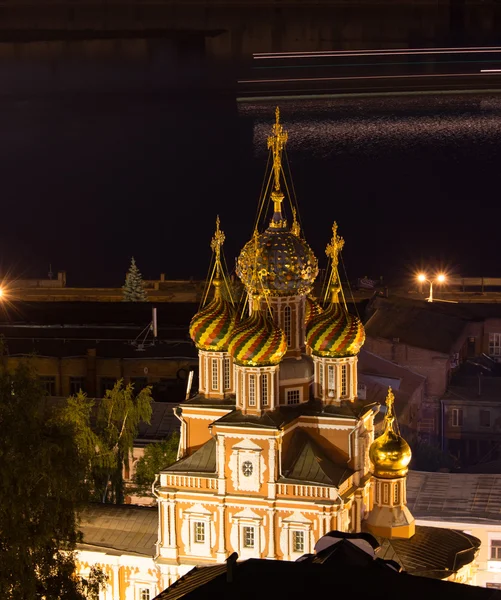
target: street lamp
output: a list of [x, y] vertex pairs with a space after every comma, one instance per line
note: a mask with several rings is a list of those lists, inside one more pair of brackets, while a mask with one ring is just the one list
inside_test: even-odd
[[447, 280], [445, 274], [441, 273], [436, 276], [434, 280], [432, 279], [428, 279], [424, 273], [420, 273], [417, 277], [418, 281], [423, 283], [424, 282], [428, 282], [430, 286], [429, 289], [429, 296], [426, 300], [429, 302], [433, 302], [433, 282], [439, 283], [443, 283]]

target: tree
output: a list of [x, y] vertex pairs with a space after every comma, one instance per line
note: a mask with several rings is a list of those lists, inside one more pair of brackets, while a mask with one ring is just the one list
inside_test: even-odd
[[77, 432], [77, 442], [81, 451], [87, 458], [88, 478], [92, 483], [94, 497], [104, 503], [108, 502], [123, 503], [124, 495], [123, 466], [133, 448], [133, 444], [138, 432], [139, 422], [150, 422], [152, 411], [151, 387], [143, 388], [136, 396], [133, 384], [125, 386], [122, 379], [117, 381], [113, 389], [107, 390], [104, 398], [100, 400], [98, 405], [81, 392], [76, 396], [70, 397], [63, 412], [63, 419], [73, 424]]
[[81, 537], [78, 527], [78, 512], [87, 504], [88, 488], [86, 482], [86, 457], [80, 450], [76, 441], [78, 434], [75, 423], [60, 420], [57, 408], [51, 406], [31, 365], [27, 361], [11, 372], [0, 363], [0, 597], [12, 600], [80, 600], [97, 597], [104, 575], [95, 570], [86, 580], [76, 577], [75, 548]]
[[179, 443], [179, 432], [171, 433], [169, 438], [159, 442], [149, 444], [145, 447], [144, 454], [137, 462], [136, 469], [133, 479], [134, 486], [134, 492], [141, 495], [151, 495], [151, 489], [158, 472], [174, 463], [177, 459], [177, 454]]
[[123, 295], [123, 301], [128, 302], [143, 302], [147, 301], [147, 294], [144, 287], [144, 282], [141, 274], [135, 262], [134, 256], [131, 258], [131, 264], [127, 273], [124, 286], [122, 287]]

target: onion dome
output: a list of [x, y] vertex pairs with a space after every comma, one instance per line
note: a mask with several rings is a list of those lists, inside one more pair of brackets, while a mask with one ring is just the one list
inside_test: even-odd
[[314, 317], [306, 324], [306, 341], [314, 355], [322, 357], [338, 358], [354, 356], [358, 354], [365, 340], [365, 331], [360, 319], [348, 313], [339, 303], [337, 299], [338, 287], [334, 290], [332, 303], [325, 311]]
[[308, 295], [305, 300], [304, 318], [304, 322], [305, 326], [315, 317], [321, 314], [323, 310], [319, 303]]
[[316, 257], [307, 243], [283, 226], [277, 228], [272, 220], [271, 226], [261, 234], [257, 234], [243, 248], [238, 259], [236, 271], [239, 277], [250, 293], [263, 293], [275, 296], [289, 296], [307, 294], [311, 289], [318, 272], [318, 265]]
[[235, 327], [230, 339], [228, 350], [236, 364], [242, 366], [268, 366], [278, 364], [287, 351], [287, 342], [284, 332], [273, 324], [272, 320], [256, 309], [249, 318], [241, 322]]
[[389, 479], [402, 477], [406, 475], [412, 455], [411, 449], [408, 444], [399, 434], [393, 407], [394, 401], [394, 396], [390, 386], [386, 400], [387, 410], [384, 421], [384, 432], [371, 445], [369, 451], [369, 457], [374, 466], [374, 475], [378, 477]]
[[221, 297], [220, 288], [221, 281], [216, 277], [213, 282], [215, 289], [215, 294], [213, 300], [193, 317], [190, 324], [189, 329], [190, 336], [199, 350], [216, 351], [223, 351], [227, 350], [229, 340], [235, 325], [236, 319], [236, 315], [232, 305]]

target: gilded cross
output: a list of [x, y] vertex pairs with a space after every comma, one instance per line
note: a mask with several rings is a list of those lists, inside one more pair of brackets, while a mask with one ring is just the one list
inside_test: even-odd
[[338, 236], [337, 231], [338, 227], [336, 222], [334, 222], [332, 228], [333, 234], [330, 242], [326, 248], [326, 255], [331, 259], [332, 263], [332, 267], [333, 271], [337, 271], [338, 264], [339, 260], [339, 254], [343, 248], [345, 243], [342, 237]]
[[280, 181], [281, 161], [282, 153], [288, 138], [288, 133], [282, 129], [284, 128], [280, 123], [280, 112], [279, 107], [276, 107], [275, 116], [276, 114], [276, 120], [272, 130], [272, 135], [268, 137], [268, 149], [271, 148], [273, 155], [274, 182], [275, 191], [280, 191]]
[[211, 250], [215, 253], [216, 257], [216, 265], [220, 266], [220, 258], [221, 248], [225, 240], [225, 236], [224, 232], [220, 228], [220, 220], [218, 215], [216, 221], [216, 230], [213, 237], [211, 241]]
[[391, 386], [388, 389], [388, 391], [386, 399], [386, 405], [387, 409], [386, 413], [385, 420], [389, 421], [393, 421], [394, 417], [393, 407], [394, 403], [394, 395]]

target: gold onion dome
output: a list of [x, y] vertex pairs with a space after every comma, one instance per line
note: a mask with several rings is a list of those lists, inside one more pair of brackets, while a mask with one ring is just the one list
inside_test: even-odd
[[287, 342], [284, 332], [273, 324], [271, 319], [263, 314], [260, 310], [255, 310], [248, 319], [241, 322], [234, 329], [229, 345], [228, 350], [236, 364], [240, 366], [268, 366], [278, 364], [287, 351]]
[[396, 419], [394, 411], [394, 396], [390, 386], [386, 400], [387, 410], [384, 421], [384, 433], [372, 443], [369, 450], [369, 457], [374, 466], [374, 475], [378, 477], [387, 479], [398, 478], [405, 476], [408, 470], [408, 466], [411, 460], [412, 454], [411, 450], [407, 442], [401, 437], [397, 431]]
[[[272, 220], [270, 227], [264, 232], [256, 236], [245, 245], [238, 258], [236, 272], [248, 291], [268, 294], [272, 296], [288, 296], [306, 294], [310, 291], [318, 272], [317, 260], [311, 249], [306, 242], [284, 227], [275, 227]], [[254, 276], [257, 270], [258, 277]]]
[[216, 277], [213, 282], [215, 288], [215, 294], [213, 300], [193, 317], [190, 323], [189, 330], [190, 336], [198, 349], [210, 351], [223, 351], [227, 350], [229, 341], [236, 322], [236, 315], [232, 305], [221, 297], [220, 290], [221, 281]]
[[280, 123], [280, 112], [276, 108], [276, 121], [273, 127], [272, 135], [268, 138], [268, 148], [272, 151], [274, 183], [271, 197], [274, 207], [274, 212], [268, 228], [260, 234], [256, 231], [252, 239], [243, 247], [237, 262], [236, 272], [250, 294], [262, 294], [274, 296], [287, 296], [307, 294], [311, 289], [318, 272], [317, 260], [310, 247], [301, 236], [295, 211], [292, 225], [289, 230], [286, 219], [282, 216], [282, 204], [284, 197], [279, 183], [282, 171], [282, 153], [289, 136]]

